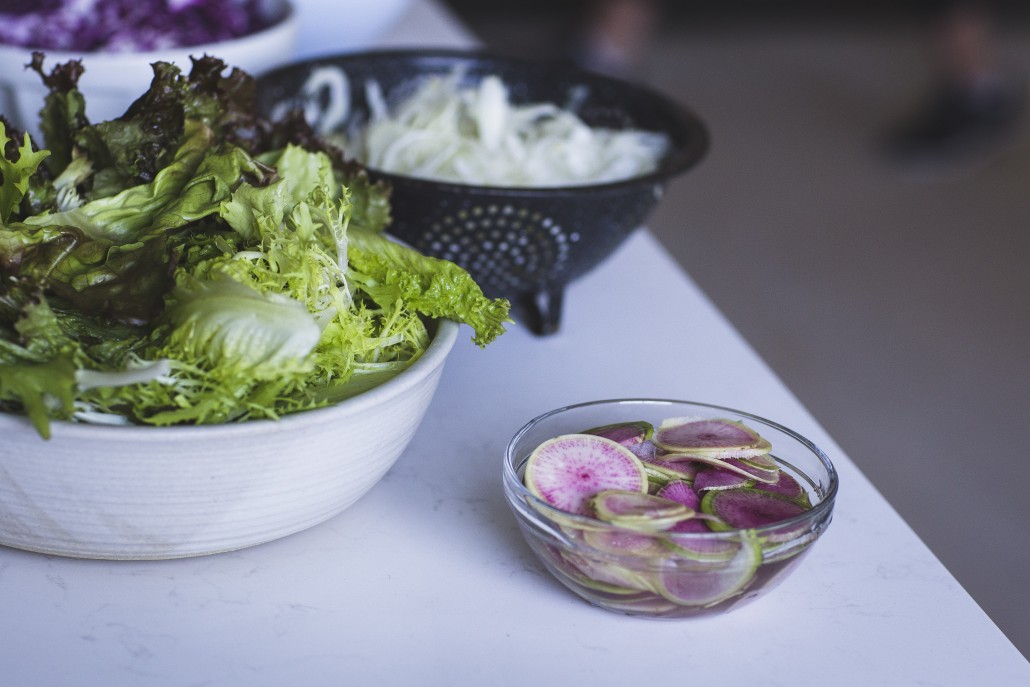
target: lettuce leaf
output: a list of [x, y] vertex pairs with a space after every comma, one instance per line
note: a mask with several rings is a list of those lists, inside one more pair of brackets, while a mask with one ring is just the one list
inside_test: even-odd
[[24, 133], [23, 144], [17, 148], [17, 159], [7, 159], [8, 144], [13, 141], [8, 137], [5, 123], [0, 120], [0, 222], [6, 223], [20, 203], [28, 190], [30, 178], [35, 174], [42, 161], [50, 155], [49, 151], [33, 151], [29, 135]]
[[474, 329], [473, 341], [482, 348], [505, 331], [504, 325], [513, 321], [508, 317], [509, 305], [505, 300], [491, 300], [485, 297], [481, 289], [465, 270], [448, 261], [425, 256], [415, 250], [392, 241], [381, 234], [359, 229], [351, 231], [348, 252], [350, 267], [347, 277], [371, 296], [376, 303], [383, 305], [402, 299], [408, 306], [429, 317], [451, 319], [468, 324]]

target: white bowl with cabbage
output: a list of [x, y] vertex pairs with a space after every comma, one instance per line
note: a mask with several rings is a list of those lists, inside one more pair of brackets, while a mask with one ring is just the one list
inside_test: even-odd
[[0, 544], [55, 554], [96, 558], [165, 558], [218, 552], [248, 546], [298, 531], [340, 512], [374, 485], [405, 449], [429, 404], [460, 324], [470, 326], [474, 342], [484, 346], [502, 333], [508, 320], [508, 303], [487, 298], [468, 274], [452, 263], [424, 256], [384, 235], [390, 214], [389, 192], [299, 124], [272, 125], [254, 113], [249, 76], [209, 56], [197, 61], [188, 75], [167, 62], [155, 65], [153, 86], [117, 120], [94, 122], [69, 114], [83, 111], [74, 63], [64, 63], [41, 75], [50, 87], [42, 115], [45, 149], [0, 121], [0, 434]]
[[35, 72], [27, 68], [36, 50], [45, 53], [48, 66], [80, 59], [86, 68], [78, 88], [86, 95], [91, 119], [98, 122], [119, 116], [150, 84], [153, 62], [170, 62], [188, 71], [191, 56], [215, 55], [255, 76], [289, 60], [295, 54], [299, 15], [289, 0], [61, 0], [45, 3], [17, 0], [0, 8], [0, 113], [21, 128], [28, 128], [35, 136], [41, 102], [47, 91]]

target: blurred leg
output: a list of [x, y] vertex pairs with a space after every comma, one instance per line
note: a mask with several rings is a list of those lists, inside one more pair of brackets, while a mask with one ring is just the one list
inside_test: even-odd
[[935, 47], [937, 76], [929, 94], [910, 118], [904, 121], [889, 137], [889, 151], [898, 163], [945, 163], [974, 161], [981, 156], [992, 153], [1012, 135], [1022, 109], [1022, 84], [1006, 71], [999, 54], [994, 15], [989, 3], [954, 2], [941, 4]]

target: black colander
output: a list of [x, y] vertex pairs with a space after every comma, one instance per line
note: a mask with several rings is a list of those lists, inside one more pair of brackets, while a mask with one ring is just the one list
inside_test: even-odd
[[568, 64], [456, 51], [390, 51], [324, 57], [282, 67], [258, 78], [258, 108], [275, 118], [298, 106], [321, 134], [367, 118], [366, 84], [375, 80], [389, 100], [409, 94], [422, 78], [463, 70], [465, 83], [472, 84], [490, 74], [502, 78], [514, 103], [543, 102], [575, 105], [577, 113], [588, 125], [640, 129], [667, 134], [672, 148], [655, 172], [623, 181], [595, 185], [539, 188], [499, 188], [426, 180], [369, 170], [373, 177], [387, 180], [393, 188], [391, 233], [426, 254], [451, 260], [466, 269], [490, 296], [510, 298], [518, 311], [517, 317], [539, 334], [553, 333], [559, 327], [564, 286], [608, 257], [632, 231], [641, 225], [660, 199], [667, 180], [697, 164], [707, 150], [708, 138], [704, 125], [694, 114], [651, 89], [585, 71]]

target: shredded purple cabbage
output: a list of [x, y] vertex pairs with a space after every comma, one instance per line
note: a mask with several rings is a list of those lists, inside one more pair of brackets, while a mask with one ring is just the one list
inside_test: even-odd
[[6, 0], [0, 13], [0, 43], [41, 50], [88, 52], [100, 51], [119, 52], [138, 52], [201, 45], [244, 36], [267, 27], [277, 19], [268, 9], [268, 0]]

